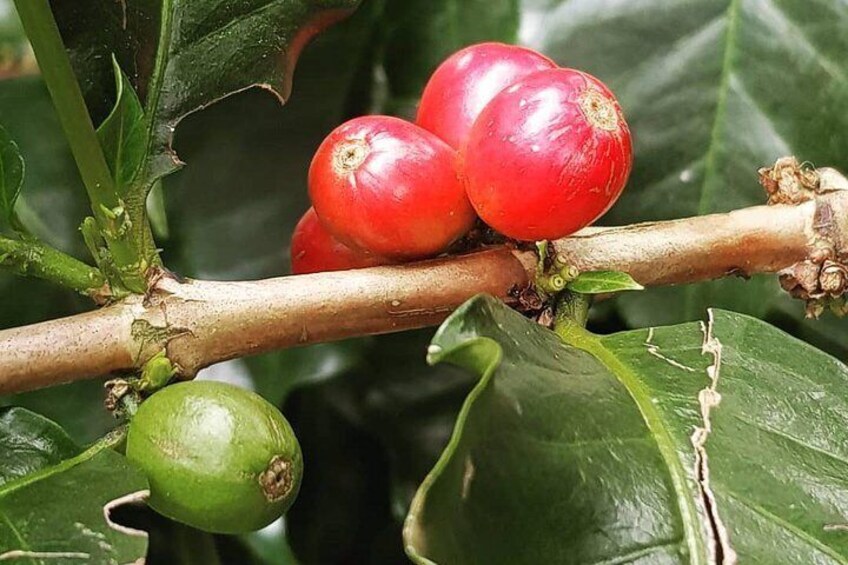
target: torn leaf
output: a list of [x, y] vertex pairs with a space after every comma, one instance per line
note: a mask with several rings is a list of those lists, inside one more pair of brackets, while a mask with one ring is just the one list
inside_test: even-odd
[[848, 537], [838, 525], [848, 523], [848, 443], [844, 439], [848, 409], [848, 366], [759, 320], [719, 310], [711, 311], [708, 325], [694, 323], [601, 336], [574, 331], [566, 345], [557, 336], [486, 296], [468, 301], [447, 320], [434, 338], [431, 359], [457, 365], [481, 377], [461, 410], [450, 443], [416, 495], [404, 526], [406, 550], [415, 563], [590, 563], [655, 562], [686, 564], [736, 563], [843, 563], [848, 559]]
[[145, 557], [148, 539], [144, 532], [120, 531], [110, 526], [105, 509], [109, 503], [129, 493], [148, 488], [146, 481], [121, 455], [111, 449], [117, 439], [112, 435], [86, 449], [81, 449], [55, 423], [22, 408], [0, 408], [0, 561], [19, 559], [41, 560], [56, 559], [61, 562], [77, 559], [87, 563], [120, 564], [134, 562]]

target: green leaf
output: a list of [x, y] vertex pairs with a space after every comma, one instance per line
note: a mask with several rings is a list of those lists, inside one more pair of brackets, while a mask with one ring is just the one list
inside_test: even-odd
[[406, 0], [388, 2], [382, 23], [384, 40], [383, 51], [383, 64], [389, 89], [388, 111], [407, 116], [414, 115], [415, 106], [428, 79], [437, 66], [452, 53], [468, 45], [484, 41], [500, 41], [511, 43], [515, 41], [519, 25], [519, 0]]
[[45, 86], [39, 77], [23, 77], [0, 81], [0, 121], [26, 157], [26, 188], [18, 198], [16, 211], [27, 227], [46, 243], [79, 258], [85, 256], [86, 251], [78, 232], [78, 226], [85, 214], [90, 213], [88, 204], [80, 179]]
[[56, 424], [21, 408], [1, 408], [0, 413], [0, 445], [4, 451], [0, 462], [0, 559], [29, 559], [34, 563], [79, 560], [100, 563], [127, 563], [143, 558], [148, 540], [143, 532], [118, 531], [107, 522], [104, 507], [124, 495], [147, 488], [146, 481], [118, 454], [110, 449], [116, 441], [110, 437], [85, 450], [80, 450]]
[[[84, 380], [77, 382], [51, 387], [14, 395], [0, 396], [0, 407], [15, 406], [25, 408], [53, 421], [61, 422], [63, 430], [72, 437], [76, 444], [85, 444], [94, 441], [108, 432], [115, 424], [115, 419], [103, 406], [104, 391], [102, 381], [94, 380]], [[12, 291], [23, 293], [25, 289], [35, 296], [50, 296], [41, 285], [30, 285], [36, 288], [16, 289]], [[33, 279], [15, 279], [31, 281]], [[4, 290], [0, 284], [0, 293]]]
[[[78, 231], [79, 222], [88, 211], [88, 204], [80, 180], [45, 87], [39, 77], [0, 80], [0, 121], [17, 143], [22, 153], [27, 156], [26, 186], [17, 201], [16, 212], [25, 226], [45, 243], [78, 257], [84, 256], [86, 252]], [[0, 300], [0, 328], [19, 326], [77, 312], [91, 302], [73, 292], [40, 280], [18, 277], [2, 272], [0, 276], [0, 296], [14, 296], [14, 300]]]
[[304, 51], [298, 66], [297, 85], [283, 110], [270, 96], [255, 89], [230, 97], [185, 120], [178, 133], [176, 145], [181, 155], [191, 166], [164, 180], [168, 211], [181, 220], [170, 226], [168, 266], [188, 276], [230, 279], [265, 277], [284, 274], [288, 271], [289, 241], [296, 222], [309, 206], [307, 191], [308, 163], [325, 135], [347, 118], [348, 107], [368, 105], [354, 90], [360, 65], [371, 75], [370, 40], [376, 28], [380, 2], [367, 1], [353, 16], [322, 33]]
[[392, 559], [372, 561], [376, 563], [401, 563], [403, 556], [398, 528], [390, 512], [387, 493], [388, 473], [386, 457], [378, 442], [329, 402], [324, 387], [313, 387], [294, 394], [286, 406], [285, 413], [295, 427], [304, 453], [304, 465], [310, 469], [304, 476], [298, 500], [286, 515], [287, 536], [296, 556], [304, 563], [369, 563], [375, 554], [375, 541], [386, 528], [394, 526], [390, 533], [395, 551]]
[[365, 352], [370, 344], [365, 340], [350, 340], [346, 341], [283, 350], [245, 359], [244, 361], [253, 377], [254, 390], [275, 405], [282, 405], [287, 397], [294, 391], [300, 388], [317, 385], [334, 379], [349, 372], [362, 363]]
[[845, 439], [847, 368], [836, 360], [758, 320], [739, 314], [712, 310], [709, 322], [596, 336], [580, 329], [566, 336], [569, 344], [493, 299], [481, 296], [468, 302], [443, 325], [432, 342], [430, 360], [451, 362], [482, 377], [461, 411], [451, 442], [418, 492], [404, 530], [409, 555], [418, 563], [504, 563], [621, 562], [706, 563], [736, 554], [740, 562], [786, 564], [822, 562], [841, 563], [848, 558], [845, 509], [841, 502], [848, 494], [848, 443]]
[[616, 271], [592, 271], [580, 273], [577, 278], [569, 283], [567, 288], [575, 292], [586, 294], [598, 294], [618, 292], [632, 290], [642, 290], [645, 288], [638, 283], [627, 273]]
[[[221, 551], [214, 535], [168, 519], [155, 512], [148, 507], [133, 506], [118, 514], [119, 518], [131, 524], [135, 528], [148, 532], [149, 540], [145, 563], [175, 565], [225, 565], [229, 563], [237, 563], [241, 565], [255, 565], [241, 558], [244, 552], [236, 557], [225, 558], [225, 554]], [[232, 539], [224, 536], [218, 539]]]
[[[170, 146], [176, 125], [187, 115], [233, 93], [256, 85], [271, 91], [283, 102], [289, 97], [293, 71], [301, 49], [316, 32], [356, 9], [359, 0], [255, 0], [232, 2], [173, 0], [113, 2], [109, 0], [99, 0], [82, 6], [59, 2], [53, 4], [56, 19], [80, 76], [104, 77], [103, 62], [92, 61], [91, 53], [115, 53], [122, 69], [128, 69], [136, 90], [144, 97], [149, 142], [142, 180], [144, 190], [148, 190], [156, 180], [177, 169], [180, 163]], [[90, 105], [95, 109], [103, 106], [103, 86], [99, 82], [82, 85]]]
[[[828, 1], [684, 0], [672, 3], [662, 0], [610, 4], [591, 0], [523, 0], [521, 40], [555, 58], [561, 64], [586, 70], [606, 82], [620, 98], [635, 139], [635, 166], [628, 188], [603, 222], [615, 224], [668, 219], [725, 211], [766, 201], [757, 179], [757, 169], [789, 154], [817, 165], [848, 169], [848, 136], [831, 134], [848, 129], [848, 38], [842, 31], [848, 26], [848, 4]], [[676, 322], [700, 318], [707, 306], [718, 306], [761, 316], [768, 312], [781, 291], [772, 277], [758, 277], [746, 283], [738, 278], [619, 297], [628, 322], [634, 325]]]
[[143, 163], [147, 140], [147, 134], [142, 105], [129, 80], [118, 64], [117, 60], [113, 58], [113, 65], [115, 78], [116, 100], [114, 108], [97, 130], [98, 137], [114, 179], [116, 189], [120, 195], [124, 195]]
[[17, 145], [12, 139], [6, 129], [0, 126], [0, 220], [4, 225], [16, 227], [15, 205], [23, 185], [24, 173], [24, 162]]
[[[297, 429], [307, 462], [313, 472], [305, 475], [299, 500], [287, 516], [291, 544], [304, 563], [400, 563], [404, 561], [400, 528], [413, 494], [446, 445], [462, 400], [474, 384], [473, 376], [448, 365], [429, 367], [423, 360], [432, 331], [422, 330], [374, 338], [364, 360], [357, 367], [331, 382], [296, 391], [285, 405], [285, 412]], [[330, 536], [334, 544], [325, 543]]]
[[58, 464], [79, 454], [79, 448], [67, 434], [55, 423], [27, 410], [20, 408], [0, 409], [0, 451], [5, 455], [0, 465], [0, 486], [46, 467]]

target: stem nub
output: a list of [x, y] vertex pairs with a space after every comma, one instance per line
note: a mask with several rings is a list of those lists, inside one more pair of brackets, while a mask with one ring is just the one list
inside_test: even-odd
[[263, 494], [269, 502], [275, 502], [286, 498], [292, 490], [294, 483], [294, 476], [292, 462], [288, 461], [281, 456], [278, 455], [273, 457], [265, 471], [260, 474], [259, 479]]
[[340, 176], [346, 175], [356, 170], [365, 160], [370, 152], [369, 146], [365, 140], [359, 139], [350, 139], [338, 145], [334, 151], [332, 160], [334, 171]]
[[580, 95], [579, 102], [581, 110], [589, 122], [596, 127], [608, 131], [617, 131], [619, 127], [619, 119], [618, 112], [614, 104], [611, 100], [598, 90], [594, 88], [588, 88]]

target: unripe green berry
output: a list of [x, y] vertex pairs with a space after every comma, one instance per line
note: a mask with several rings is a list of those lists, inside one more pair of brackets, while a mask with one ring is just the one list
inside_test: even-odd
[[218, 533], [239, 533], [262, 528], [281, 516], [296, 498], [302, 477], [303, 463], [299, 445], [289, 424], [275, 407], [256, 394], [228, 384], [208, 381], [178, 383], [161, 390], [142, 403], [130, 425], [126, 454], [128, 459], [144, 471], [150, 484], [150, 506], [163, 515], [203, 530]]

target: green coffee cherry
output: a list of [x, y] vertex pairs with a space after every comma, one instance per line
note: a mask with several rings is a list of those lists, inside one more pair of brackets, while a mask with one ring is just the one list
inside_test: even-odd
[[292, 504], [299, 490], [303, 469], [300, 447], [289, 424], [275, 407], [256, 394], [227, 384], [208, 381], [194, 381], [169, 386], [154, 394], [141, 405], [130, 425], [127, 442], [126, 457], [146, 473], [150, 486], [149, 506], [165, 516], [206, 531], [218, 533], [239, 533], [262, 528], [281, 516]]

